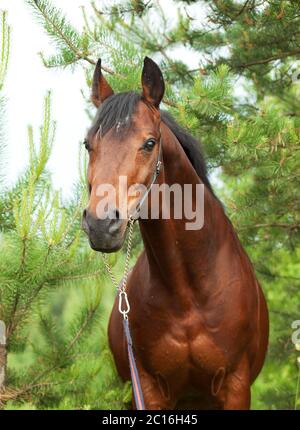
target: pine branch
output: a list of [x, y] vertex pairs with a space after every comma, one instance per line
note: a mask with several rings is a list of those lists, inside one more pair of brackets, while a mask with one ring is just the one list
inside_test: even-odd
[[83, 333], [87, 327], [94, 317], [98, 307], [98, 305], [95, 306], [90, 309], [89, 308], [88, 314], [87, 314], [85, 319], [82, 324], [79, 328], [77, 332], [73, 338], [70, 342], [68, 346], [66, 347], [65, 352], [67, 354], [72, 350], [74, 346], [79, 340], [82, 337]]
[[287, 52], [279, 53], [270, 57], [252, 61], [247, 63], [235, 64], [232, 65], [232, 68], [240, 69], [250, 68], [248, 67], [259, 65], [267, 64], [274, 61], [287, 58], [293, 56], [298, 55], [300, 52], [300, 48], [298, 48]]
[[8, 62], [10, 50], [10, 28], [7, 23], [7, 14], [5, 11], [1, 12], [1, 26], [0, 53], [0, 91], [3, 89], [4, 81], [6, 74], [8, 66]]
[[264, 276], [269, 277], [275, 279], [280, 279], [289, 280], [300, 281], [300, 277], [294, 276], [284, 275], [276, 274], [269, 272], [265, 270], [263, 270], [256, 268], [256, 271]]
[[277, 228], [291, 230], [299, 230], [300, 228], [300, 223], [290, 223], [292, 224], [286, 223], [263, 223], [259, 224], [256, 224], [239, 227], [239, 230], [243, 231], [244, 230], [254, 229], [267, 228]]
[[126, 14], [130, 14], [132, 13], [140, 15], [151, 8], [151, 4], [152, 0], [149, 0], [145, 2], [137, 2], [137, 6], [133, 7], [127, 7], [117, 6], [112, 9], [113, 10], [107, 9], [103, 11], [102, 11], [98, 8], [96, 6], [94, 1], [91, 2], [92, 7], [94, 11], [99, 17], [106, 16], [118, 16]]
[[[79, 60], [84, 60], [92, 65], [96, 65], [96, 60], [90, 57], [88, 52], [83, 51], [81, 48], [81, 43], [82, 37], [66, 20], [57, 9], [53, 7], [49, 1], [43, 0], [27, 0], [27, 3], [37, 11], [45, 27], [47, 34], [54, 39], [62, 53], [60, 56], [54, 56], [47, 60], [45, 58], [41, 53], [41, 57], [44, 63], [47, 67], [68, 66]], [[104, 71], [109, 74], [114, 75], [115, 73], [111, 68], [104, 64], [100, 65]], [[73, 59], [71, 56], [66, 62], [68, 52], [72, 52], [74, 55]], [[63, 49], [67, 47], [67, 51]]]
[[5, 99], [2, 95], [1, 91], [2, 92], [7, 71], [9, 58], [10, 48], [10, 28], [7, 22], [7, 12], [1, 12], [0, 23], [0, 186], [5, 176], [3, 173], [4, 171], [5, 152], [6, 148], [4, 137], [3, 121], [5, 112]]
[[48, 35], [54, 39], [59, 48], [66, 47], [76, 55], [74, 61], [82, 59], [94, 65], [97, 63], [89, 57], [88, 54], [81, 50], [81, 37], [77, 31], [66, 20], [57, 9], [53, 7], [49, 1], [45, 0], [27, 0], [26, 2], [38, 12], [38, 16], [42, 18], [42, 22], [45, 26], [45, 29]]
[[100, 276], [103, 272], [103, 268], [101, 268], [101, 269], [94, 272], [85, 274], [73, 275], [58, 277], [49, 279], [47, 282], [52, 283], [59, 283], [67, 281], [77, 280], [81, 280], [85, 279], [94, 278]]

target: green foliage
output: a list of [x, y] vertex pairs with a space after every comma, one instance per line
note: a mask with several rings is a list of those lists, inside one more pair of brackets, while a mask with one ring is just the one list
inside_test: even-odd
[[1, 43], [0, 48], [1, 46], [0, 52], [1, 56], [0, 69], [0, 91], [3, 89], [4, 81], [6, 75], [8, 64], [9, 53], [10, 45], [10, 28], [7, 23], [7, 15], [5, 11], [1, 12], [1, 28], [0, 26], [1, 34]]
[[58, 54], [53, 57], [49, 60], [44, 59], [42, 54], [42, 58], [46, 66], [58, 66], [69, 65], [82, 58], [87, 58], [89, 53], [87, 49], [88, 43], [87, 36], [85, 33], [81, 34], [70, 24], [57, 8], [53, 7], [47, 0], [27, 0], [28, 5], [32, 7], [37, 17], [42, 24], [45, 30], [50, 37], [58, 51]]
[[[102, 327], [102, 316], [104, 312], [102, 303], [104, 283], [102, 265], [98, 255], [89, 249], [78, 227], [82, 204], [81, 199], [71, 205], [62, 201], [58, 193], [52, 191], [49, 179], [42, 179], [50, 153], [49, 132], [52, 139], [50, 112], [50, 94], [45, 99], [44, 123], [40, 132], [40, 145], [35, 147], [30, 136], [30, 165], [18, 182], [20, 193], [13, 197], [13, 221], [9, 227], [5, 221], [0, 237], [0, 319], [5, 321], [7, 329], [8, 365], [7, 386], [5, 392], [0, 395], [0, 401], [4, 402], [7, 408], [14, 408], [30, 398], [29, 408], [106, 408], [113, 398], [117, 409], [124, 408], [125, 389], [119, 382], [107, 349], [106, 335]], [[103, 367], [107, 374], [103, 379]]]
[[7, 22], [7, 15], [5, 11], [0, 11], [1, 18], [0, 31], [0, 59], [1, 57], [0, 64], [0, 185], [3, 180], [3, 165], [5, 145], [4, 131], [3, 126], [4, 128], [3, 120], [5, 113], [5, 98], [3, 94], [3, 88], [8, 65], [9, 52], [10, 46], [10, 28]]
[[58, 192], [53, 191], [47, 166], [55, 136], [55, 125], [51, 119], [51, 97], [49, 92], [45, 98], [43, 120], [39, 133], [38, 143], [35, 143], [33, 129], [29, 126], [29, 165], [12, 188], [2, 187], [0, 191], [0, 319], [6, 323], [7, 348], [8, 352], [6, 387], [0, 394], [0, 405], [10, 409], [26, 408], [33, 409], [115, 408], [122, 409], [128, 400], [129, 385], [124, 386], [119, 381], [107, 346], [106, 333], [103, 327], [107, 320], [107, 312], [102, 305], [105, 300], [103, 268], [98, 254], [92, 251], [82, 236], [79, 226], [84, 194], [81, 184], [77, 186], [77, 197], [70, 202], [63, 202]]
[[[102, 57], [103, 69], [115, 91], [138, 89], [142, 59], [145, 54], [153, 56], [160, 64], [167, 81], [167, 88], [164, 104], [180, 122], [202, 141], [208, 157], [208, 163], [220, 195], [235, 226], [250, 255], [267, 296], [271, 319], [271, 336], [268, 360], [262, 373], [255, 384], [253, 392], [253, 407], [271, 409], [300, 407], [295, 398], [298, 373], [295, 348], [291, 341], [291, 322], [299, 317], [299, 282], [300, 223], [299, 214], [300, 143], [299, 66], [299, 3], [291, 0], [262, 1], [200, 0], [173, 1], [178, 10], [177, 20], [169, 20], [168, 13], [158, 1], [140, 2], [125, 0], [105, 3], [97, 1], [91, 2], [93, 15], [89, 16], [83, 7], [84, 29], [80, 32], [71, 26], [58, 10], [52, 7], [50, 0], [28, 0], [57, 48], [57, 56], [42, 59], [47, 67], [73, 65], [79, 61], [84, 68], [89, 89], [94, 65], [98, 57]], [[198, 58], [198, 67], [193, 69], [184, 61], [183, 48]], [[200, 9], [205, 18], [197, 21], [194, 16]], [[25, 213], [30, 206], [30, 191], [26, 198]], [[16, 221], [4, 221], [5, 229]], [[103, 369], [107, 379], [111, 368]], [[180, 55], [176, 50], [180, 46]], [[36, 215], [35, 222], [40, 222]]]

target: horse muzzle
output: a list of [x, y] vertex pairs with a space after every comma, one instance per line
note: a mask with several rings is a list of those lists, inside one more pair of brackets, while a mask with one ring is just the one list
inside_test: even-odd
[[124, 233], [126, 229], [126, 220], [119, 218], [117, 210], [109, 216], [103, 219], [97, 219], [86, 210], [84, 210], [82, 220], [82, 227], [88, 237], [91, 248], [96, 251], [101, 252], [109, 253], [118, 251], [122, 247], [125, 237]]

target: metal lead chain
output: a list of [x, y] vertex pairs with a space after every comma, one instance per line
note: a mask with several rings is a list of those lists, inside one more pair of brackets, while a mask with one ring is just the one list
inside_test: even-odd
[[110, 277], [113, 284], [116, 288], [117, 289], [119, 288], [118, 284], [111, 267], [108, 262], [107, 257], [107, 255], [103, 253], [101, 253], [105, 268]]
[[121, 286], [118, 284], [111, 267], [108, 262], [106, 254], [102, 254], [103, 261], [106, 269], [110, 277], [113, 284], [119, 292], [119, 308], [118, 306], [119, 311], [123, 316], [124, 320], [128, 318], [127, 315], [130, 311], [130, 307], [126, 290], [129, 269], [129, 265], [132, 247], [133, 230], [134, 220], [131, 216], [128, 222], [129, 223], [128, 240], [126, 255], [125, 262], [123, 280]]
[[129, 220], [129, 224], [128, 239], [126, 256], [125, 263], [123, 279], [122, 285], [121, 287], [122, 291], [125, 291], [127, 283], [128, 274], [129, 270], [129, 266], [130, 258], [132, 247], [133, 229], [134, 221], [130, 216]]

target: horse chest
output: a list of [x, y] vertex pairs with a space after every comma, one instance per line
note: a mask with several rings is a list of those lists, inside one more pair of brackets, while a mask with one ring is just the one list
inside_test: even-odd
[[199, 329], [195, 334], [195, 326], [192, 331], [183, 321], [182, 324], [179, 323], [177, 328], [168, 330], [152, 339], [150, 348], [148, 348], [148, 361], [155, 374], [156, 372], [166, 377], [178, 376], [180, 373], [183, 378], [197, 377], [201, 378], [201, 374], [212, 377], [222, 368], [226, 368], [226, 361], [224, 353], [216, 343], [214, 339], [209, 332], [199, 324]]

